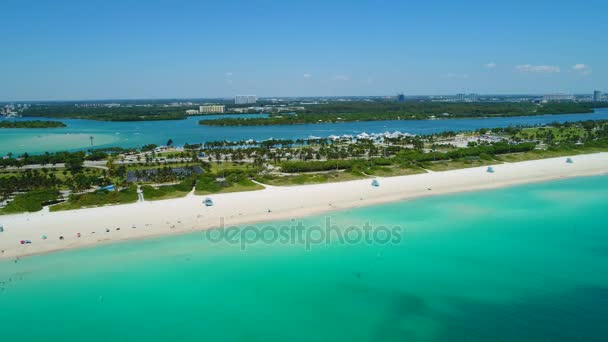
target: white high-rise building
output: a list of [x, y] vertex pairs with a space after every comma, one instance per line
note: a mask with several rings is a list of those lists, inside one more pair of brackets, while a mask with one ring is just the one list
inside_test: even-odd
[[221, 105], [204, 105], [199, 107], [199, 113], [203, 114], [208, 113], [224, 113], [225, 111], [225, 106]]
[[598, 102], [602, 101], [602, 92], [598, 90], [595, 90], [593, 94], [593, 100], [594, 102]]
[[238, 95], [236, 96], [235, 97], [235, 104], [255, 104], [257, 101], [257, 97], [254, 95]]

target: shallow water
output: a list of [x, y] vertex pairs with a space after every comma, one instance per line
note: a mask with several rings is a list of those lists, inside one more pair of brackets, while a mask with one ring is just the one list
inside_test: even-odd
[[[339, 226], [338, 232], [370, 222], [372, 226], [401, 227], [403, 234], [390, 244], [382, 241], [343, 243], [334, 238], [330, 243], [307, 244], [270, 241], [241, 245], [227, 242], [211, 242], [215, 235], [200, 233], [108, 245], [95, 248], [50, 254], [0, 263], [0, 336], [5, 340], [53, 340], [72, 341], [140, 340], [301, 341], [604, 341], [608, 333], [608, 211], [608, 176], [543, 183], [496, 190], [434, 197], [337, 212], [330, 216], [332, 224]], [[326, 217], [318, 216], [301, 221], [305, 227], [324, 226]], [[274, 228], [297, 223], [290, 221], [270, 223]]]
[[[297, 139], [312, 136], [326, 137], [332, 135], [391, 132], [398, 131], [414, 134], [427, 134], [448, 131], [462, 131], [486, 128], [544, 124], [555, 122], [594, 120], [608, 120], [608, 108], [602, 108], [591, 114], [570, 114], [523, 117], [440, 120], [379, 121], [296, 125], [268, 126], [221, 127], [198, 125], [200, 119], [215, 119], [223, 115], [215, 115], [190, 117], [185, 120], [135, 122], [104, 122], [88, 120], [59, 119], [68, 126], [64, 128], [36, 129], [0, 129], [0, 156], [9, 153], [39, 153], [115, 146], [128, 147], [140, 147], [146, 144], [164, 145], [171, 138], [176, 145], [222, 140], [236, 141], [250, 139], [262, 140], [272, 138]], [[19, 120], [49, 120], [42, 118], [28, 118]], [[91, 135], [94, 139], [92, 146], [90, 139]], [[244, 118], [252, 115], [239, 115]]]

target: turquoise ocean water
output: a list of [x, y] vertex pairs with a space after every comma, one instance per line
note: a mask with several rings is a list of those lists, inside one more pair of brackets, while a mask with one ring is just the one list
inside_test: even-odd
[[[0, 263], [0, 340], [5, 341], [116, 341], [120, 340], [273, 341], [605, 341], [608, 328], [608, 176], [550, 182], [489, 191], [440, 196], [331, 213], [332, 223], [343, 229], [352, 225], [399, 226], [404, 230], [399, 243], [323, 243], [306, 248], [302, 243], [258, 242], [241, 249], [239, 245], [226, 242], [213, 243], [201, 233], [122, 243], [33, 257]], [[302, 220], [304, 226], [324, 225], [325, 215]], [[271, 226], [290, 225], [294, 222], [278, 222]]]

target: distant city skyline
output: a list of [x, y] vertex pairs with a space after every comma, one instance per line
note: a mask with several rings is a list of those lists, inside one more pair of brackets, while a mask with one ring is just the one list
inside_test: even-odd
[[179, 5], [166, 1], [128, 2], [113, 0], [97, 3], [69, 0], [7, 1], [0, 4], [4, 22], [0, 35], [3, 47], [0, 56], [0, 101], [24, 101], [193, 98], [232, 98], [240, 94], [255, 94], [260, 97], [372, 96], [474, 94], [593, 94], [594, 90], [608, 92], [608, 23], [605, 19], [608, 6], [604, 1], [584, 0], [578, 2], [541, 0], [530, 2], [515, 0], [489, 4], [478, 0], [410, 2], [391, 0], [369, 3], [346, 1], [223, 1], [219, 2], [181, 1]]

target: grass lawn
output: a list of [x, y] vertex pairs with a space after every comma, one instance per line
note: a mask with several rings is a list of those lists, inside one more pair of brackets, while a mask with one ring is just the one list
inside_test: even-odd
[[173, 185], [166, 186], [162, 186], [157, 188], [147, 185], [142, 186], [145, 201], [163, 200], [166, 199], [180, 198], [185, 196], [190, 192], [180, 189]]
[[136, 202], [138, 198], [135, 185], [120, 191], [97, 191], [95, 192], [71, 196], [68, 202], [63, 203], [50, 207], [50, 211], [70, 210], [91, 207], [95, 207], [109, 205], [132, 203]]
[[224, 193], [236, 192], [253, 191], [260, 190], [264, 189], [264, 187], [251, 181], [252, 180], [246, 179], [248, 180], [241, 180], [236, 183], [229, 183], [211, 187], [201, 186], [197, 184], [197, 188], [195, 191], [195, 195], [202, 195]]
[[[47, 168], [47, 175], [53, 174], [59, 180], [64, 181], [72, 175], [66, 170], [62, 168]], [[19, 175], [29, 171], [27, 169], [13, 170], [4, 170], [0, 169], [0, 178], [19, 177]], [[96, 168], [84, 168], [83, 172], [88, 175], [96, 175], [101, 176], [103, 170]], [[34, 169], [40, 174], [44, 174], [41, 169]]]
[[0, 210], [0, 214], [10, 214], [26, 212], [36, 212], [42, 210], [44, 203], [56, 200], [60, 194], [56, 189], [50, 189], [48, 190], [37, 190], [28, 192], [24, 194], [20, 194], [15, 197], [13, 201], [9, 203], [6, 207]]
[[571, 141], [575, 141], [584, 138], [587, 134], [583, 128], [579, 127], [534, 127], [532, 128], [524, 128], [521, 132], [517, 133], [516, 137], [525, 140], [529, 139], [536, 140], [542, 140], [549, 135], [553, 135], [553, 140], [557, 143]]
[[210, 172], [218, 174], [234, 172], [235, 171], [250, 171], [256, 169], [251, 163], [239, 162], [227, 162], [223, 161], [218, 166], [218, 163], [214, 161], [209, 164], [211, 164], [211, 168]]
[[201, 163], [191, 162], [168, 163], [161, 162], [157, 163], [155, 162], [151, 162], [147, 164], [145, 163], [133, 164], [126, 164], [127, 170], [130, 171], [149, 169], [160, 168], [164, 167], [175, 168], [183, 167], [188, 166], [201, 166]]

